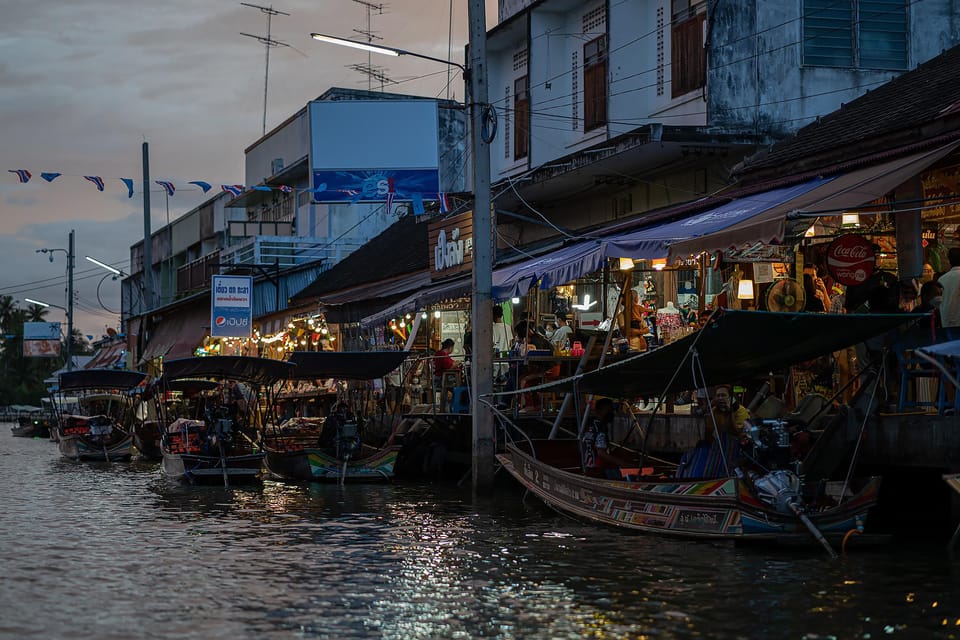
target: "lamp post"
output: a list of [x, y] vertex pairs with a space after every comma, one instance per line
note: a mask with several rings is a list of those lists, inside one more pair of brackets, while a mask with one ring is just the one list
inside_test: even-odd
[[49, 258], [52, 263], [53, 259], [53, 253], [59, 251], [65, 252], [67, 259], [67, 307], [65, 308], [45, 303], [40, 303], [24, 298], [28, 301], [43, 306], [53, 306], [62, 309], [66, 312], [67, 320], [66, 361], [66, 366], [68, 371], [72, 371], [73, 367], [72, 351], [73, 335], [73, 295], [74, 273], [74, 243], [75, 231], [71, 230], [69, 234], [68, 249], [56, 248], [42, 248], [35, 251], [39, 253], [49, 254]]
[[310, 34], [314, 39], [324, 42], [392, 56], [407, 55], [457, 67], [462, 70], [467, 81], [473, 163], [473, 180], [474, 204], [472, 217], [473, 233], [472, 313], [471, 318], [473, 359], [471, 368], [472, 458], [473, 485], [475, 490], [492, 487], [494, 468], [494, 431], [493, 414], [488, 404], [488, 397], [492, 390], [492, 287], [493, 233], [491, 211], [489, 143], [482, 134], [484, 113], [488, 100], [486, 53], [485, 7], [483, 0], [469, 0], [468, 8], [470, 64], [466, 65], [400, 49], [352, 41], [316, 33]]

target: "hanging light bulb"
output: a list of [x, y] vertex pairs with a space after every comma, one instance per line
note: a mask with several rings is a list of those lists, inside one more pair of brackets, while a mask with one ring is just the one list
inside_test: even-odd
[[423, 313], [422, 311], [421, 318], [423, 319], [427, 319], [428, 317], [428, 315], [426, 311], [424, 311]]
[[438, 309], [434, 311], [434, 317], [438, 319], [441, 318], [441, 311]]
[[324, 335], [328, 334], [328, 330], [327, 327], [322, 327], [320, 331], [320, 333]]

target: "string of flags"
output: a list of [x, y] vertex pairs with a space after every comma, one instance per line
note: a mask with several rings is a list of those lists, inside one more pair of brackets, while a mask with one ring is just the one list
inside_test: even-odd
[[[328, 189], [326, 184], [320, 184], [318, 188], [296, 188], [286, 185], [271, 186], [265, 185], [246, 186], [241, 184], [220, 184], [221, 191], [237, 197], [248, 191], [257, 191], [268, 192], [277, 191], [287, 194], [297, 191], [318, 194], [334, 191], [351, 198], [358, 198], [361, 192], [351, 189]], [[449, 213], [453, 208], [450, 197], [446, 192], [421, 194], [412, 192], [409, 196], [414, 214], [419, 215], [425, 213], [424, 200], [438, 200], [441, 213]], [[384, 197], [387, 216], [392, 213], [394, 202], [397, 195], [391, 179], [390, 188]], [[14, 174], [21, 185], [29, 183], [33, 177], [32, 173], [25, 169], [9, 169], [8, 172]], [[103, 192], [107, 189], [105, 180], [102, 176], [86, 175], [82, 178], [94, 185], [99, 192]], [[165, 180], [154, 181], [170, 198], [175, 195], [177, 188], [173, 181]], [[135, 181], [131, 178], [118, 178], [126, 189], [128, 198], [133, 198], [135, 191]], [[203, 180], [191, 180], [186, 183], [200, 188], [205, 195], [214, 185]], [[57, 172], [42, 172], [39, 177], [48, 183], [52, 183], [64, 174]]]

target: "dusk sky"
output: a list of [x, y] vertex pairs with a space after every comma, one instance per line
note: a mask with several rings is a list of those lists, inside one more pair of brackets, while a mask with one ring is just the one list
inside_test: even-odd
[[[178, 189], [169, 202], [170, 221], [206, 199], [188, 180], [203, 180], [215, 185], [245, 183], [243, 150], [261, 136], [263, 111], [264, 46], [238, 32], [266, 35], [266, 15], [232, 0], [81, 0], [5, 0], [0, 25], [0, 158], [0, 293], [22, 301], [25, 296], [65, 307], [65, 252], [53, 252], [53, 263], [35, 250], [46, 247], [67, 249], [69, 230], [76, 230], [76, 327], [96, 338], [119, 323], [120, 283], [82, 257], [89, 255], [129, 271], [129, 246], [142, 238], [141, 142], [150, 142], [151, 180], [172, 180]], [[367, 9], [353, 0], [285, 0], [272, 6], [291, 15], [273, 17], [272, 37], [292, 46], [271, 50], [267, 131], [332, 86], [367, 89], [367, 80], [345, 65], [367, 62], [367, 53], [316, 42], [309, 37], [311, 30], [349, 38], [367, 25]], [[447, 59], [449, 0], [403, 0], [386, 6], [382, 15], [373, 14], [371, 26], [385, 44]], [[398, 83], [385, 90], [436, 97], [446, 97], [447, 68], [429, 61], [374, 55], [373, 61]], [[467, 35], [466, 1], [453, 1], [453, 60], [462, 61]], [[153, 229], [167, 223], [167, 203], [160, 187], [151, 190]], [[450, 97], [463, 100], [463, 80], [454, 74]], [[496, 0], [487, 0], [487, 28], [496, 24]], [[34, 175], [28, 184], [19, 184], [12, 169], [27, 169]], [[138, 191], [131, 200], [119, 178], [134, 178]], [[102, 176], [106, 186], [102, 194], [84, 175]], [[50, 184], [40, 178], [41, 171], [63, 174]], [[49, 321], [65, 321], [63, 311], [50, 309]], [[103, 305], [116, 313], [106, 312], [96, 298], [99, 284]]]

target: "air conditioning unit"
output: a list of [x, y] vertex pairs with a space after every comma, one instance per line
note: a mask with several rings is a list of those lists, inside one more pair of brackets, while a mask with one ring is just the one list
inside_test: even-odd
[[272, 160], [271, 165], [271, 175], [274, 176], [278, 174], [283, 170], [284, 166], [284, 162], [282, 158], [277, 158]]

